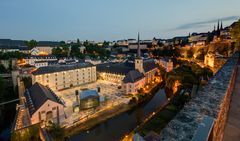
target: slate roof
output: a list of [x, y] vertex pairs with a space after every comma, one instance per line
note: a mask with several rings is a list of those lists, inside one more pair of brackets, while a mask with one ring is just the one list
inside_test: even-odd
[[158, 67], [157, 66], [157, 65], [153, 59], [147, 59], [149, 60], [144, 60], [143, 63], [143, 68], [145, 72], [145, 73], [150, 71]]
[[124, 83], [133, 83], [137, 81], [142, 79], [143, 77], [144, 79], [144, 75], [137, 70], [133, 70], [129, 71], [125, 78], [123, 80]]
[[97, 67], [97, 71], [102, 72], [114, 73], [126, 75], [128, 72], [135, 69], [136, 68], [132, 67], [134, 66], [128, 63], [106, 63], [104, 64], [98, 64]]
[[[97, 67], [97, 71], [102, 72], [115, 73], [120, 74], [127, 75], [128, 72], [134, 70], [135, 70], [135, 66], [134, 63], [130, 62], [125, 62], [123, 63], [112, 63], [98, 64]], [[147, 59], [149, 60], [144, 60], [143, 63], [143, 67], [145, 72], [148, 72], [158, 67], [157, 66], [157, 65], [153, 59]]]
[[39, 68], [31, 74], [35, 75], [38, 75], [51, 73], [65, 71], [77, 69], [90, 67], [94, 66], [90, 63], [77, 63], [73, 64], [61, 65], [48, 66]]
[[26, 90], [25, 95], [27, 103], [26, 103], [29, 109], [30, 115], [33, 115], [35, 111], [37, 111], [47, 100], [51, 100], [52, 101], [63, 105], [63, 104], [60, 100], [51, 89], [36, 82], [33, 86]]

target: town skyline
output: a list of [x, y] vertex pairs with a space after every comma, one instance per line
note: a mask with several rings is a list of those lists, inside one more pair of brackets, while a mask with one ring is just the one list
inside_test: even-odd
[[[60, 1], [59, 3], [42, 1], [38, 2], [25, 1], [23, 2], [2, 2], [0, 9], [3, 22], [0, 23], [0, 38], [6, 38], [22, 40], [29, 40], [33, 39], [38, 40], [53, 40], [51, 41], [71, 40], [79, 38], [80, 40], [111, 41], [130, 38], [135, 38], [137, 32], [141, 32], [142, 39], [163, 38], [171, 38], [177, 36], [183, 36], [193, 32], [201, 32], [212, 31], [218, 20], [222, 20], [225, 27], [239, 18], [236, 11], [233, 11], [239, 2], [235, 0], [232, 4], [222, 0], [220, 1], [215, 0], [210, 2], [205, 0], [200, 2], [191, 2], [183, 1], [174, 3], [170, 2], [158, 1], [147, 2], [139, 1], [131, 1], [124, 5], [119, 2], [99, 3], [95, 5], [91, 5], [91, 2], [80, 2], [74, 1], [71, 3]], [[71, 6], [74, 8], [65, 10], [67, 6]], [[151, 7], [147, 10], [141, 10], [145, 7]], [[17, 10], [12, 11], [8, 10], [13, 8]], [[204, 7], [204, 11], [200, 8], [197, 7]], [[228, 7], [224, 6], [228, 3]], [[184, 9], [180, 7], [184, 5]], [[188, 13], [191, 9], [192, 13]], [[136, 6], [132, 8], [133, 4]]]

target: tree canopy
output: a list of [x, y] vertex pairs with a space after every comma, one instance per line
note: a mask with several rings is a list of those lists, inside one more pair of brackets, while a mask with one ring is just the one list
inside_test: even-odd
[[37, 44], [37, 41], [32, 39], [32, 40], [26, 42], [26, 46], [27, 45], [29, 49], [31, 49], [37, 46], [38, 42]]
[[235, 23], [231, 30], [231, 35], [234, 40], [237, 44], [237, 46], [240, 46], [240, 19], [239, 21]]
[[5, 52], [7, 53], [0, 52], [0, 59], [2, 59], [6, 60], [11, 58], [22, 59], [28, 56], [27, 55], [27, 54], [21, 52], [15, 51], [17, 52]]

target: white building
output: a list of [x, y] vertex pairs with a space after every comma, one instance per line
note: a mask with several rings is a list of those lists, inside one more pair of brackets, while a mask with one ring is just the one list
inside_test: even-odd
[[32, 79], [33, 83], [38, 82], [43, 85], [48, 87], [54, 90], [61, 90], [76, 86], [77, 86], [93, 82], [97, 81], [96, 80], [96, 66], [93, 65], [89, 63], [74, 63], [76, 64], [58, 65], [50, 66], [38, 68], [37, 70], [32, 73]]
[[99, 78], [105, 80], [115, 83], [121, 84], [122, 85], [122, 89], [128, 94], [137, 94], [139, 89], [144, 87], [145, 85], [149, 83], [155, 79], [155, 76], [158, 71], [157, 65], [155, 61], [153, 59], [143, 60], [140, 56], [140, 46], [139, 43], [137, 49], [138, 51], [137, 56], [134, 61], [135, 62], [128, 61], [121, 63], [109, 63], [101, 64], [97, 65], [97, 73]]
[[173, 63], [171, 59], [167, 58], [163, 58], [159, 60], [159, 65], [163, 67], [166, 71], [167, 72], [169, 72], [173, 70]]
[[57, 58], [53, 55], [32, 55], [30, 56], [25, 59], [27, 65], [28, 64], [33, 66], [37, 66], [35, 67], [40, 66], [43, 66], [47, 63], [41, 64], [39, 65], [39, 61], [41, 63], [41, 62], [56, 61], [57, 61]]
[[31, 55], [48, 55], [52, 54], [52, 49], [55, 47], [47, 46], [36, 46], [38, 47], [34, 47], [30, 52], [31, 52]]
[[31, 124], [35, 124], [41, 122], [42, 124], [47, 123], [50, 121], [56, 123], [60, 124], [64, 121], [65, 117], [64, 110], [64, 105], [63, 103], [52, 90], [47, 87], [44, 86], [39, 83], [34, 83], [32, 87], [26, 90], [25, 95], [24, 93], [26, 105], [28, 109], [29, 113], [29, 116], [31, 120]]

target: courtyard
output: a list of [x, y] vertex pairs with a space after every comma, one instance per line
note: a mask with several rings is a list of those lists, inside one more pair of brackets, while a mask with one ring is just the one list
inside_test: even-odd
[[[98, 116], [98, 113], [106, 110], [106, 111], [116, 106], [123, 104], [128, 104], [128, 102], [132, 98], [126, 95], [125, 95], [123, 90], [119, 88], [120, 84], [113, 83], [106, 81], [101, 80], [97, 80], [96, 82], [71, 88], [64, 90], [55, 92], [60, 98], [60, 99], [64, 101], [65, 107], [64, 109], [66, 117], [65, 122], [62, 124], [67, 127], [73, 126], [76, 123], [81, 121], [82, 122], [83, 122], [90, 118]], [[93, 109], [76, 111], [74, 113], [73, 107], [73, 103], [76, 102], [76, 98], [75, 91], [77, 90], [80, 92], [85, 89], [97, 90], [98, 86], [100, 89], [99, 95], [100, 97], [100, 106], [97, 106], [99, 107]]]

